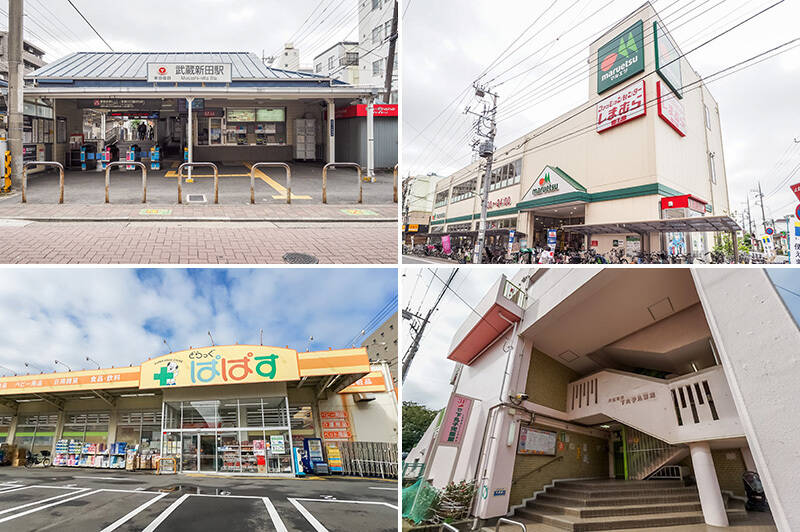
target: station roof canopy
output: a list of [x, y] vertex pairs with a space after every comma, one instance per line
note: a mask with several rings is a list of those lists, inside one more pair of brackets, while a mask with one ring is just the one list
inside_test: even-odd
[[575, 233], [590, 235], [606, 234], [647, 233], [686, 232], [734, 232], [742, 229], [730, 216], [706, 216], [655, 220], [651, 221], [569, 225], [563, 226], [563, 230]]
[[[266, 65], [255, 54], [248, 52], [76, 52], [55, 61], [26, 75], [26, 94], [50, 97], [92, 98], [102, 96], [115, 96], [138, 97], [160, 95], [167, 97], [194, 96], [221, 97], [239, 94], [245, 97], [261, 94], [290, 94], [296, 97], [314, 95], [325, 97], [353, 98], [377, 93], [379, 88], [353, 85], [318, 74], [275, 68]], [[231, 64], [231, 82], [180, 83], [148, 81], [148, 63]]]

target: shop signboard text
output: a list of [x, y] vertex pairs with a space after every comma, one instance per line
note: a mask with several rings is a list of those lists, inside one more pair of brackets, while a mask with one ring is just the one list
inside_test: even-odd
[[686, 134], [686, 115], [682, 104], [671, 91], [662, 89], [661, 81], [656, 81], [657, 95], [657, 105], [659, 117], [663, 120], [683, 138]]
[[597, 89], [599, 94], [643, 71], [644, 65], [643, 20], [639, 20], [614, 38], [599, 48], [597, 60]]
[[628, 86], [598, 103], [596, 109], [597, 119], [596, 126], [596, 130], [599, 134], [611, 128], [639, 117], [646, 115], [646, 106], [645, 83], [644, 78]]
[[231, 63], [147, 63], [147, 82], [205, 82], [230, 83], [232, 75]]
[[460, 446], [465, 433], [473, 400], [470, 398], [457, 394], [453, 394], [448, 405], [440, 430], [440, 444], [445, 445]]

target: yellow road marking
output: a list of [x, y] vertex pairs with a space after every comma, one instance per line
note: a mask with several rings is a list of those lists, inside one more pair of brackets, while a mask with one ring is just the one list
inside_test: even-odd
[[[218, 177], [249, 177], [250, 174], [246, 173], [245, 174], [239, 173], [235, 173], [231, 174], [218, 174]], [[165, 173], [164, 177], [169, 178], [176, 178], [178, 174], [176, 171], [169, 171]], [[213, 178], [213, 174], [203, 175], [199, 175], [193, 172], [192, 178], [204, 178], [206, 177]], [[184, 177], [188, 176], [188, 172], [184, 172]]]
[[[286, 199], [287, 195], [287, 189], [279, 183], [274, 180], [262, 171], [257, 168], [255, 172], [255, 176], [262, 180], [279, 193], [279, 194], [271, 196], [274, 199]], [[297, 195], [293, 193], [291, 197], [294, 199], [312, 199], [311, 196], [305, 195]], [[244, 164], [248, 169], [252, 169], [252, 164], [245, 162]]]

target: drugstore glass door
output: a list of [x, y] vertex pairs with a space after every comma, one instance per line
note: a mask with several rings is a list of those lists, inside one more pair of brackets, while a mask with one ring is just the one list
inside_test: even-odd
[[198, 448], [199, 452], [199, 470], [202, 471], [213, 472], [217, 471], [217, 455], [216, 436], [213, 434], [199, 434], [199, 444]]
[[194, 472], [198, 470], [198, 447], [197, 442], [198, 438], [198, 434], [190, 434], [184, 433], [182, 436], [181, 461], [181, 470], [185, 472], [188, 471]]

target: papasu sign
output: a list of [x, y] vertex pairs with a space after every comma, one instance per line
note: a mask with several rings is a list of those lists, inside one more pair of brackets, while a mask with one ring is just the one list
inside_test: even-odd
[[598, 49], [597, 66], [597, 89], [599, 94], [639, 73], [644, 71], [643, 21], [639, 20], [621, 33]]
[[687, 127], [686, 122], [686, 114], [683, 106], [673, 92], [668, 89], [662, 87], [662, 82], [657, 80], [656, 85], [657, 92], [658, 112], [659, 117], [667, 123], [671, 127], [683, 138], [686, 134]]
[[147, 63], [147, 82], [197, 82], [230, 83], [232, 76], [231, 63]]
[[638, 117], [646, 115], [645, 81], [642, 80], [635, 82], [598, 103], [596, 108], [597, 114], [596, 131], [600, 133], [609, 129]]
[[439, 440], [440, 444], [447, 445], [460, 446], [465, 433], [473, 400], [461, 395], [455, 394], [451, 396], [445, 415], [445, 417], [440, 428], [440, 435]]

